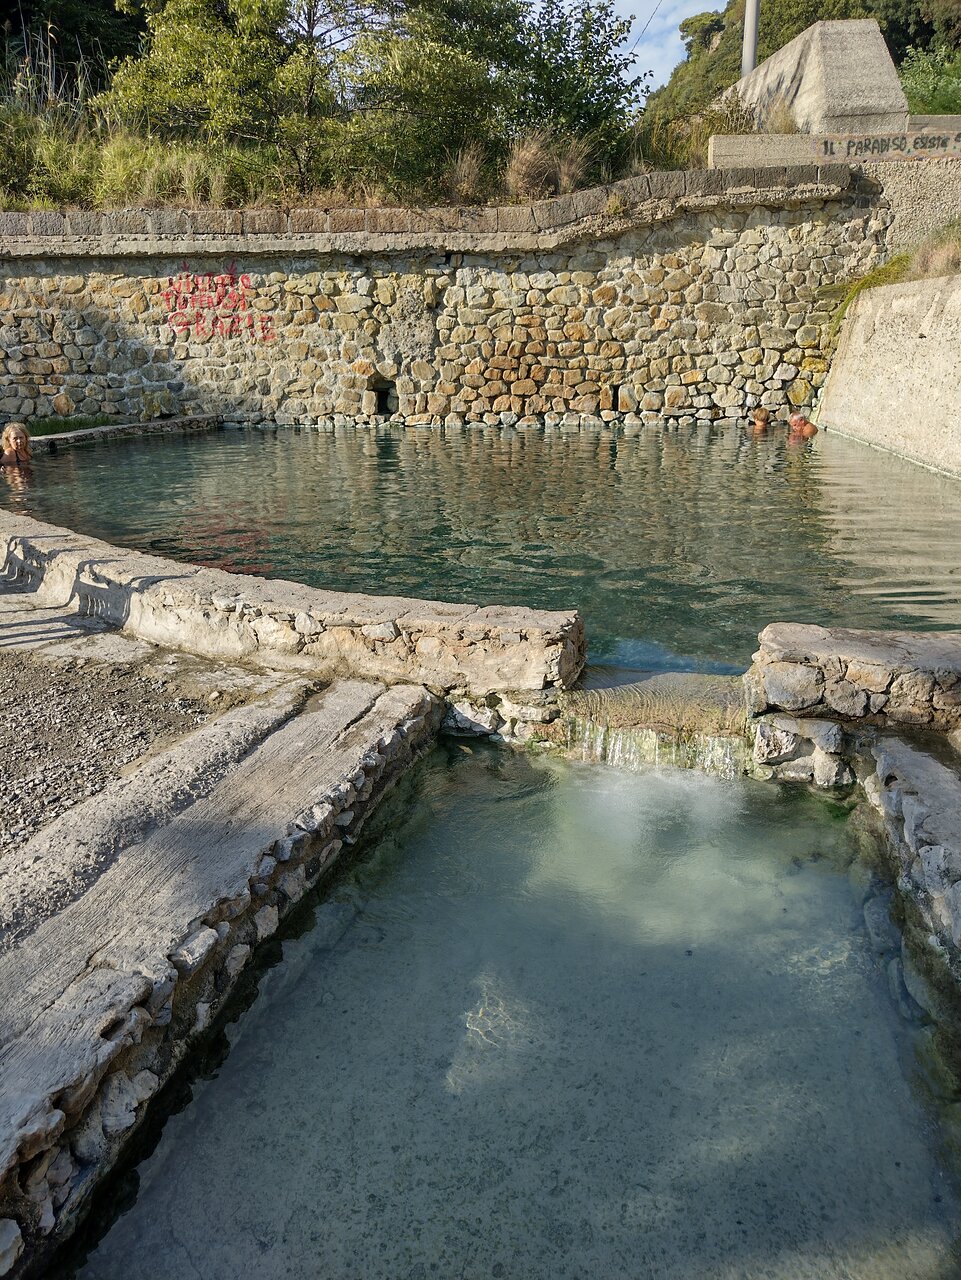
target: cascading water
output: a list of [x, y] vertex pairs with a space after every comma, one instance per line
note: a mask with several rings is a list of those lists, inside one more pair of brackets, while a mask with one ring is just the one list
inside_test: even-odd
[[561, 718], [551, 732], [551, 739], [571, 758], [636, 770], [651, 764], [680, 766], [727, 778], [739, 777], [749, 771], [750, 754], [743, 694], [739, 678], [685, 673], [662, 673], [634, 683], [605, 688], [579, 689], [565, 696]]

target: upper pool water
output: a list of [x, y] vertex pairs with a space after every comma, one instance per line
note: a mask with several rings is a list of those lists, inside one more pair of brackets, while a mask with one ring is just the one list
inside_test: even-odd
[[225, 1027], [229, 1052], [196, 1079], [149, 1155], [105, 1196], [74, 1261], [55, 1274], [85, 1280], [491, 1280], [943, 1280], [959, 1274], [957, 1198], [939, 1157], [937, 1131], [916, 1084], [912, 1026], [899, 1017], [863, 925], [863, 876], [849, 874], [854, 850], [845, 822], [805, 791], [652, 769], [641, 776], [452, 744], [422, 766], [409, 793], [380, 819], [384, 834], [283, 941], [248, 1013]]
[[0, 500], [43, 520], [175, 558], [345, 590], [583, 611], [593, 660], [636, 668], [742, 669], [749, 662], [759, 628], [778, 619], [881, 628], [936, 629], [961, 626], [961, 484], [841, 438], [822, 435], [811, 446], [791, 447], [782, 432], [758, 441], [739, 428], [644, 428], [637, 432], [357, 427], [334, 430], [228, 431], [193, 437], [144, 439], [38, 457], [28, 483], [0, 485]]

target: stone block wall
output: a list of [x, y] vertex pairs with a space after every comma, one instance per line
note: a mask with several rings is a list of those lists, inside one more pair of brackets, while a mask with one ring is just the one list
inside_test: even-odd
[[760, 647], [744, 680], [749, 712], [754, 715], [777, 711], [800, 713], [806, 718], [822, 716], [850, 721], [869, 720], [877, 724], [917, 726], [949, 732], [961, 727], [961, 632], [923, 634], [863, 631], [792, 623], [774, 623], [759, 634]]
[[496, 422], [730, 417], [758, 402], [777, 408], [809, 404], [825, 376], [828, 323], [833, 303], [819, 297], [820, 286], [862, 272], [883, 253], [891, 211], [845, 165], [655, 174], [529, 206], [492, 209], [61, 213], [0, 214], [0, 420], [71, 411], [149, 418], [165, 414], [217, 412], [228, 420], [296, 424], [326, 419]]

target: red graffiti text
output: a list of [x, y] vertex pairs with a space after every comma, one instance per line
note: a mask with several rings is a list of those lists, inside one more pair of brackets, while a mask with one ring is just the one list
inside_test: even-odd
[[251, 277], [247, 274], [238, 274], [232, 264], [226, 271], [219, 274], [213, 272], [193, 273], [185, 263], [179, 275], [169, 277], [162, 295], [169, 323], [175, 334], [182, 337], [193, 336], [197, 338], [226, 337], [247, 337], [256, 341], [271, 342], [277, 338], [272, 317], [251, 310]]

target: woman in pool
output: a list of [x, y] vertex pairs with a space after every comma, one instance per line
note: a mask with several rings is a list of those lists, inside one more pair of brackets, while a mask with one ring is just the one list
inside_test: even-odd
[[770, 409], [760, 406], [753, 409], [751, 417], [753, 435], [761, 435], [766, 432], [770, 424]]
[[17, 422], [10, 422], [4, 429], [0, 441], [0, 467], [24, 467], [30, 464], [32, 457], [28, 432], [24, 424]]

